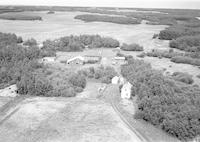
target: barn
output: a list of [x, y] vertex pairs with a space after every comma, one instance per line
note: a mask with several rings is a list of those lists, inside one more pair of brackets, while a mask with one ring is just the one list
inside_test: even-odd
[[81, 56], [77, 56], [77, 57], [72, 58], [68, 60], [67, 59], [67, 64], [71, 64], [76, 65], [76, 64], [79, 65], [83, 65], [85, 62], [85, 58]]

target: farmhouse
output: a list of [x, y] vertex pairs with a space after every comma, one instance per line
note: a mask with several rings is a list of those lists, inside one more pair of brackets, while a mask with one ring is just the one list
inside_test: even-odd
[[72, 58], [68, 60], [67, 59], [67, 64], [73, 64], [76, 65], [74, 64], [83, 65], [85, 61], [85, 58], [81, 56], [77, 56], [77, 57]]
[[125, 83], [121, 89], [121, 98], [126, 99], [130, 99], [131, 97], [131, 91], [132, 85], [128, 82], [126, 83]]

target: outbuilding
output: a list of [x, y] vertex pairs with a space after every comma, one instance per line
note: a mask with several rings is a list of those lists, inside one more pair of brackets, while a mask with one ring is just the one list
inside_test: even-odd
[[85, 61], [84, 57], [80, 56], [78, 56], [73, 58], [72, 58], [68, 60], [67, 59], [67, 64], [73, 64], [76, 65], [74, 64], [83, 65]]
[[119, 82], [119, 78], [120, 77], [116, 76], [112, 78], [112, 84], [118, 84]]
[[43, 59], [42, 57], [42, 62], [54, 62], [56, 59], [56, 57], [44, 57]]

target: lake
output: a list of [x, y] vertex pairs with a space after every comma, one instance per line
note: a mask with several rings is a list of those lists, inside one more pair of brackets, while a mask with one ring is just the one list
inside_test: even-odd
[[156, 47], [161, 48], [168, 48], [168, 41], [163, 41], [156, 39], [152, 39], [153, 34], [158, 33], [166, 27], [168, 26], [163, 25], [148, 25], [144, 23], [137, 25], [126, 25], [110, 23], [101, 22], [97, 22], [87, 23], [73, 18], [77, 15], [82, 14], [90, 14], [85, 12], [57, 12], [54, 14], [47, 14], [47, 11], [43, 11], [41, 12], [22, 12], [22, 14], [37, 15], [42, 17], [44, 21], [20, 21], [4, 20], [0, 20], [1, 32], [6, 32], [15, 33], [18, 35], [23, 37], [23, 39], [27, 39], [32, 37], [36, 39], [40, 43], [47, 39], [53, 39], [73, 34], [75, 35], [86, 34], [99, 34], [105, 36], [110, 36], [117, 39], [121, 42], [132, 43], [136, 43], [140, 44], [144, 46], [146, 50], [148, 50]]

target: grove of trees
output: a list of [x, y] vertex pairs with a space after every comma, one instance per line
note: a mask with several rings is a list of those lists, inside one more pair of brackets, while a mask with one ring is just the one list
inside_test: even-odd
[[43, 49], [48, 49], [62, 51], [70, 52], [75, 51], [81, 51], [85, 49], [86, 47], [89, 48], [114, 48], [119, 47], [120, 44], [119, 41], [116, 40], [112, 38], [108, 37], [102, 37], [99, 35], [85, 35], [75, 36], [71, 35], [71, 36], [62, 37], [58, 39], [51, 41], [53, 40], [47, 40], [43, 42]]
[[[38, 61], [45, 56], [55, 56], [55, 52], [52, 50], [41, 49], [35, 44], [37, 43], [35, 39], [30, 39], [23, 43], [27, 46], [25, 47], [18, 44], [19, 38], [21, 43], [23, 40], [18, 37], [14, 34], [8, 34], [0, 33], [0, 88], [3, 88], [12, 84], [17, 84], [17, 92], [22, 95], [45, 96], [62, 96], [66, 97], [75, 96], [77, 92], [81, 92], [86, 86], [86, 81], [85, 76], [71, 72], [67, 72], [64, 76], [58, 77], [54, 73], [52, 77], [52, 72], [58, 72], [59, 69], [53, 71], [51, 66], [44, 65]], [[54, 79], [57, 79], [58, 82], [56, 84]], [[65, 74], [61, 72], [60, 74]], [[58, 84], [61, 83], [63, 84]]]
[[[150, 65], [139, 60], [132, 59], [128, 61], [128, 64], [122, 65], [121, 70], [122, 75], [133, 85], [132, 90], [132, 95], [137, 97], [137, 103], [138, 109], [135, 115], [135, 118], [144, 120], [154, 125], [163, 130], [171, 135], [180, 139], [181, 140], [189, 140], [194, 138], [200, 135], [200, 88], [196, 86], [191, 86], [175, 80], [171, 77], [166, 77], [160, 72], [152, 69]], [[181, 74], [174, 74], [175, 77]]]
[[84, 21], [87, 22], [108, 22], [120, 24], [140, 24], [141, 22], [141, 21], [135, 18], [127, 17], [123, 16], [119, 17], [121, 16], [115, 16], [99, 15], [89, 14], [85, 14], [83, 15], [79, 15], [75, 16], [75, 19], [79, 19]]

